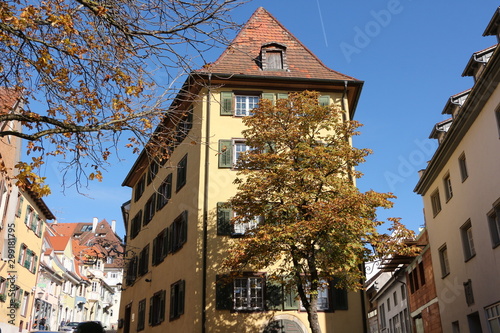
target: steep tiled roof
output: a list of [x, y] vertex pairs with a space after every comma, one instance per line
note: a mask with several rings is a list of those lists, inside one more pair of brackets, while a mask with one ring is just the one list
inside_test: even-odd
[[[206, 66], [204, 70], [212, 73], [252, 75], [274, 77], [305, 78], [341, 80], [356, 80], [354, 78], [332, 70], [327, 67], [308, 49], [279, 22], [268, 12], [264, 8], [260, 7], [254, 13], [238, 34], [230, 45], [215, 62]], [[285, 56], [288, 69], [282, 70], [263, 70], [260, 65], [259, 58], [262, 46], [271, 43], [275, 43], [286, 47]]]
[[50, 239], [52, 245], [54, 250], [57, 251], [64, 251], [70, 238], [69, 236], [51, 236]]

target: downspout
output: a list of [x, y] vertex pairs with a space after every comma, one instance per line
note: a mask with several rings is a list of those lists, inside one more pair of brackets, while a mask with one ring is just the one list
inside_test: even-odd
[[201, 319], [202, 327], [201, 333], [206, 333], [206, 313], [207, 281], [207, 262], [208, 218], [208, 203], [209, 181], [209, 164], [210, 148], [209, 144], [210, 136], [210, 122], [211, 100], [211, 73], [208, 73], [208, 80], [207, 104], [206, 111], [206, 138], [205, 149], [204, 186], [203, 209], [203, 229], [202, 252], [202, 321]]
[[347, 87], [348, 83], [347, 80], [344, 80], [344, 89], [341, 102], [342, 108], [344, 111], [349, 113], [347, 109], [346, 111], [345, 103], [345, 99], [344, 101], [347, 91]]
[[[361, 307], [363, 322], [363, 332], [368, 332], [368, 324], [367, 319], [366, 306], [365, 302], [366, 302], [365, 290], [362, 288], [360, 290], [361, 303]], [[366, 274], [365, 265], [364, 261], [361, 265], [361, 267], [363, 275], [365, 278], [366, 280]], [[363, 283], [363, 281], [361, 281], [359, 282]]]

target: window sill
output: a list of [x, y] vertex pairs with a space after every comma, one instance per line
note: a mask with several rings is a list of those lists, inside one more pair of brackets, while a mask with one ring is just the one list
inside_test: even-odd
[[443, 279], [450, 275], [450, 272], [448, 272], [440, 277], [442, 278]]
[[476, 255], [477, 254], [473, 254], [473, 255], [464, 260], [464, 262], [467, 262], [474, 258]]
[[492, 246], [493, 249], [499, 248], [497, 247], [500, 247], [500, 242], [497, 243]]

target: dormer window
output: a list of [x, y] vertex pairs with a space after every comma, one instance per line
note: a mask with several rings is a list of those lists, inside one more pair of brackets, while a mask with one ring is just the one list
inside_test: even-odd
[[276, 43], [267, 43], [263, 45], [262, 44], [260, 57], [261, 67], [263, 70], [274, 71], [279, 71], [288, 69], [286, 61], [286, 46], [282, 44]]

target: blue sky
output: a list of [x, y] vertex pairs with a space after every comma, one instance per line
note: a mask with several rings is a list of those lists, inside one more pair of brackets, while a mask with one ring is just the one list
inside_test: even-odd
[[[239, 23], [244, 23], [258, 7], [262, 6], [270, 12], [327, 66], [365, 82], [356, 113], [355, 119], [364, 124], [361, 135], [354, 139], [355, 147], [371, 148], [374, 152], [359, 169], [366, 175], [357, 183], [362, 191], [373, 189], [379, 192], [393, 192], [398, 198], [393, 209], [380, 211], [379, 218], [401, 217], [403, 223], [413, 230], [424, 224], [422, 198], [412, 192], [418, 178], [418, 170], [424, 168], [436, 148], [436, 141], [428, 138], [434, 124], [447, 118], [441, 114], [448, 97], [473, 86], [473, 78], [460, 76], [472, 53], [494, 45], [497, 40], [493, 37], [482, 37], [485, 28], [499, 4], [489, 0], [464, 1], [392, 0], [375, 1], [371, 0], [344, 1], [254, 0], [234, 11], [234, 19]], [[85, 197], [71, 189], [61, 192], [58, 164], [50, 160], [43, 171], [54, 193], [44, 200], [60, 222], [90, 222], [93, 218], [117, 220], [118, 232], [123, 235], [123, 224], [120, 208], [121, 204], [130, 198], [131, 189], [120, 186], [135, 159], [123, 150], [123, 159], [109, 167], [102, 183], [91, 182], [85, 192]], [[215, 60], [221, 50], [208, 60]]]

